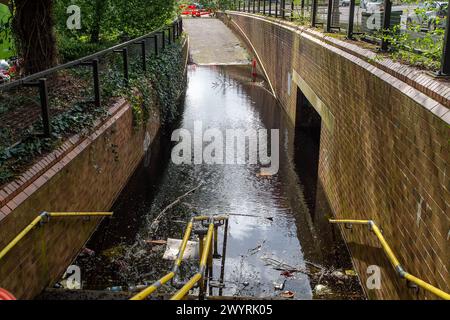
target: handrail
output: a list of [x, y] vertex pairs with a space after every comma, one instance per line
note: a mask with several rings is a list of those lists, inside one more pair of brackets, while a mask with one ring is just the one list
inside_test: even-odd
[[176, 273], [177, 273], [183, 259], [184, 254], [186, 246], [192, 231], [194, 219], [193, 217], [188, 224], [180, 247], [177, 259], [175, 260], [173, 270], [165, 276], [148, 287], [142, 291], [131, 298], [130, 300], [144, 300], [163, 285], [175, 277]]
[[207, 262], [210, 255], [211, 254], [212, 242], [214, 231], [214, 221], [215, 220], [211, 219], [208, 229], [202, 254], [198, 273], [193, 276], [174, 296], [172, 296], [170, 300], [180, 300], [184, 298], [188, 293], [197, 283], [203, 279], [206, 269]]
[[447, 293], [420, 279], [412, 275], [404, 270], [399, 261], [393, 252], [391, 248], [382, 234], [381, 230], [379, 228], [373, 220], [360, 220], [344, 219], [334, 220], [332, 219], [328, 221], [333, 224], [347, 224], [351, 225], [353, 224], [368, 225], [371, 231], [373, 231], [382, 245], [383, 249], [398, 275], [400, 276], [400, 278], [406, 279], [411, 282], [441, 298], [446, 300], [450, 300], [450, 294]]
[[43, 212], [38, 216], [27, 226], [12, 240], [0, 251], [0, 260], [2, 260], [22, 239], [39, 224], [44, 224], [48, 222], [51, 217], [86, 217], [111, 216], [114, 214], [111, 212], [93, 212], [89, 213], [85, 212], [65, 212], [67, 213], [59, 212], [51, 213], [47, 212]]
[[[194, 222], [199, 221], [203, 221], [210, 220], [210, 228], [212, 224], [214, 232], [214, 221], [219, 221], [228, 219], [228, 216], [216, 216], [212, 217], [208, 216], [196, 216], [191, 219], [186, 228], [183, 238], [182, 242], [180, 246], [177, 258], [174, 263], [172, 271], [137, 294], [129, 300], [143, 300], [147, 298], [154, 292], [171, 280], [177, 275], [180, 266], [183, 260], [185, 250], [192, 231]], [[211, 246], [205, 249], [211, 250]], [[198, 282], [198, 278], [193, 285]], [[185, 286], [186, 286], [190, 283], [188, 282]], [[203, 253], [208, 251], [204, 250]], [[203, 254], [202, 256], [202, 262], [203, 260]], [[209, 235], [209, 228], [208, 233]]]
[[10, 89], [41, 78], [45, 78], [46, 76], [58, 71], [76, 66], [103, 56], [107, 54], [124, 48], [146, 39], [169, 28], [174, 24], [180, 21], [181, 17], [179, 16], [170, 23], [171, 24], [166, 24], [155, 30], [149, 33], [144, 35], [103, 50], [76, 60], [71, 61], [64, 64], [59, 65], [37, 73], [0, 85], [0, 91]]

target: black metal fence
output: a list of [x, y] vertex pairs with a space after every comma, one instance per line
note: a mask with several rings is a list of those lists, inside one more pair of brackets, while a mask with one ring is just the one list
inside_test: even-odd
[[[312, 27], [323, 27], [325, 32], [340, 32], [345, 34], [348, 39], [353, 39], [357, 34], [363, 39], [378, 44], [381, 51], [387, 51], [390, 43], [384, 35], [389, 34], [396, 26], [400, 26], [403, 13], [401, 4], [393, 7], [393, 0], [387, 0], [370, 3], [366, 0], [358, 0], [358, 6], [356, 0], [242, 0], [234, 0], [234, 7], [236, 11], [259, 14], [281, 19], [299, 22]], [[445, 76], [450, 76], [450, 8], [450, 2], [446, 10], [445, 27], [445, 34], [443, 38], [443, 48], [440, 69], [436, 75]]]
[[[31, 135], [48, 138], [56, 134], [60, 134], [65, 125], [76, 125], [76, 123], [66, 124], [57, 123], [59, 117], [78, 108], [82, 105], [88, 105], [95, 109], [100, 109], [108, 98], [113, 98], [116, 92], [127, 87], [130, 80], [130, 74], [145, 73], [150, 60], [157, 56], [169, 45], [180, 37], [183, 31], [182, 18], [178, 18], [171, 23], [143, 36], [117, 45], [113, 47], [71, 62], [28, 76], [0, 85], [0, 138], [0, 151], [12, 147]], [[84, 110], [80, 110], [80, 114], [84, 114]]]

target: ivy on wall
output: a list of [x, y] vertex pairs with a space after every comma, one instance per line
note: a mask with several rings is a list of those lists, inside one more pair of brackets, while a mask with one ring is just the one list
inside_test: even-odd
[[[162, 126], [169, 125], [175, 121], [179, 114], [179, 100], [185, 88], [184, 63], [182, 56], [182, 45], [178, 41], [168, 46], [157, 57], [149, 56], [147, 62], [147, 72], [143, 74], [140, 57], [136, 55], [130, 59], [130, 79], [128, 87], [124, 84], [123, 75], [120, 71], [121, 67], [120, 59], [113, 65], [104, 70], [104, 76], [101, 80], [102, 86], [102, 96], [103, 100], [102, 107], [98, 108], [91, 102], [81, 101], [76, 103], [65, 111], [51, 118], [52, 135], [49, 139], [37, 136], [33, 133], [41, 131], [41, 122], [39, 121], [25, 130], [24, 138], [19, 142], [11, 146], [8, 142], [10, 133], [6, 130], [0, 130], [0, 186], [9, 182], [33, 163], [38, 158], [50, 152], [60, 145], [66, 139], [74, 134], [86, 134], [91, 131], [96, 121], [107, 117], [107, 108], [116, 97], [124, 97], [131, 104], [133, 115], [133, 124], [136, 129], [146, 125], [152, 114], [159, 112]], [[89, 96], [92, 90], [89, 86], [85, 95]], [[77, 77], [82, 78], [82, 74], [76, 74]]]

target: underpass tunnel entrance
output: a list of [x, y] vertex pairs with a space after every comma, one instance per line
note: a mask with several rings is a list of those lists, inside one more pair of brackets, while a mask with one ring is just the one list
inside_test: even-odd
[[318, 168], [320, 148], [320, 141], [322, 121], [321, 117], [303, 93], [300, 88], [297, 88], [296, 116], [295, 135], [295, 155], [294, 159], [298, 175], [304, 187], [304, 196], [312, 217], [314, 220], [316, 205], [316, 198], [318, 182]]

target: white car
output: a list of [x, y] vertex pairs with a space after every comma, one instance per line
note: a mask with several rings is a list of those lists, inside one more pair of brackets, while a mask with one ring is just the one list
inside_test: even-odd
[[384, 11], [384, 1], [382, 0], [368, 0], [370, 1], [366, 1], [365, 4], [366, 11], [371, 13], [380, 12]]
[[416, 11], [407, 18], [407, 24], [412, 24], [419, 25], [422, 30], [428, 31], [432, 31], [436, 29], [436, 28], [445, 29], [445, 24], [447, 15], [448, 7], [448, 2], [436, 1], [437, 2], [425, 3], [420, 3], [418, 7], [413, 11]]

